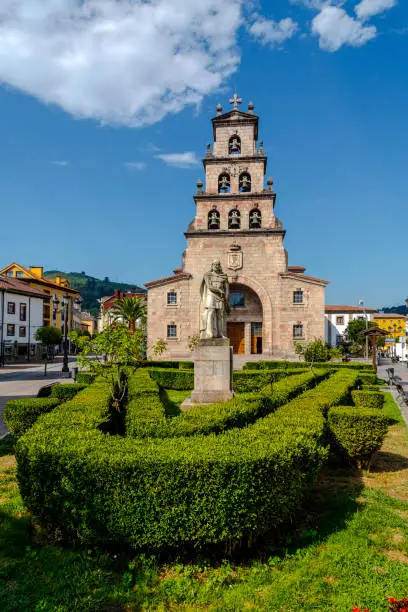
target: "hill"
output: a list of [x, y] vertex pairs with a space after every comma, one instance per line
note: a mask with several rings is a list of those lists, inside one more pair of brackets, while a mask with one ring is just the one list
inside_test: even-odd
[[394, 313], [398, 314], [407, 315], [408, 313], [408, 308], [404, 305], [399, 305], [401, 306], [383, 307], [380, 312], [389, 313]]
[[102, 297], [112, 295], [116, 289], [122, 292], [143, 292], [146, 290], [135, 284], [122, 283], [110, 281], [108, 277], [103, 280], [89, 276], [84, 272], [72, 272], [68, 273], [57, 270], [44, 271], [44, 277], [49, 279], [54, 278], [59, 274], [69, 281], [71, 286], [79, 291], [83, 300], [82, 305], [82, 310], [91, 312], [95, 317], [99, 312], [99, 304], [97, 300]]

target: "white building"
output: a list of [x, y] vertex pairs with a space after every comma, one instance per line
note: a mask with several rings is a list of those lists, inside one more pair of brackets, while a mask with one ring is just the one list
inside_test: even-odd
[[325, 340], [327, 345], [331, 347], [335, 347], [342, 344], [346, 328], [351, 320], [360, 319], [370, 321], [375, 313], [378, 312], [373, 308], [364, 308], [364, 312], [360, 306], [332, 305], [325, 305]]
[[45, 299], [49, 301], [49, 295], [39, 289], [34, 288], [24, 282], [17, 279], [0, 275], [0, 365], [8, 360], [22, 358], [30, 358], [35, 356], [37, 343], [35, 336], [38, 328], [43, 327], [43, 303]]

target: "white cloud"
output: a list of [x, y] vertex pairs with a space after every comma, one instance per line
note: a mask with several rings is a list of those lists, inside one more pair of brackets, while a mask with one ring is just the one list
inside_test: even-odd
[[267, 19], [262, 16], [257, 14], [255, 16], [255, 20], [248, 29], [251, 35], [255, 38], [262, 44], [266, 45], [268, 44], [272, 45], [279, 44], [292, 37], [298, 31], [298, 24], [290, 18], [285, 18], [278, 22], [276, 21]]
[[377, 31], [375, 26], [366, 26], [361, 22], [349, 16], [344, 9], [332, 6], [325, 6], [315, 17], [312, 22], [312, 33], [319, 37], [319, 47], [327, 51], [335, 52], [344, 45], [348, 45], [356, 47], [363, 45], [376, 36]]
[[133, 170], [141, 171], [145, 169], [147, 165], [145, 162], [139, 162], [135, 161], [137, 162], [125, 162], [125, 165], [128, 169]]
[[69, 162], [64, 160], [51, 160], [50, 163], [57, 166], [64, 167], [69, 165]]
[[37, 97], [42, 102], [55, 104], [75, 117], [96, 119], [104, 123], [138, 126], [157, 122], [167, 114], [178, 112], [186, 106], [199, 104], [204, 96], [215, 90], [236, 70], [240, 60], [235, 37], [242, 21], [241, 12], [242, 0], [215, 0], [80, 0], [0, 0], [0, 82]]
[[194, 152], [185, 152], [181, 153], [176, 153], [160, 154], [155, 156], [162, 160], [168, 165], [175, 167], [182, 168], [190, 168], [195, 166], [200, 163]]
[[397, 0], [361, 0], [361, 2], [355, 7], [355, 11], [358, 18], [362, 20], [365, 20], [392, 8], [397, 5]]

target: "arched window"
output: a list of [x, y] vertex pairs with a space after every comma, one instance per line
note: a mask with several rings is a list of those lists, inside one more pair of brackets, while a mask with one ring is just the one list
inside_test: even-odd
[[261, 211], [257, 208], [255, 208], [250, 211], [249, 218], [249, 229], [257, 229], [262, 227], [262, 220]]
[[230, 191], [230, 178], [229, 174], [225, 172], [220, 175], [218, 179], [218, 193], [229, 193]]
[[239, 179], [239, 191], [242, 192], [250, 192], [251, 190], [251, 177], [249, 173], [248, 172], [244, 172], [240, 174]]
[[240, 137], [236, 134], [235, 134], [229, 138], [228, 148], [229, 154], [240, 154], [241, 152], [241, 141]]
[[214, 209], [208, 213], [208, 229], [213, 230], [219, 229], [220, 227], [220, 214], [218, 210]]
[[229, 212], [228, 217], [228, 228], [231, 229], [239, 229], [241, 224], [240, 216], [240, 212], [236, 209], [233, 209]]

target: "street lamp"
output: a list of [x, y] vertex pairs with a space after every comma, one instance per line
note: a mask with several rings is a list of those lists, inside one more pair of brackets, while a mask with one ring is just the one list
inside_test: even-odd
[[64, 331], [63, 352], [64, 350], [62, 372], [65, 373], [69, 372], [68, 361], [68, 316], [69, 296], [65, 294], [62, 297], [62, 306], [64, 314]]
[[[365, 318], [365, 328], [367, 332], [368, 326], [368, 319], [364, 306], [364, 300], [360, 300], [359, 303]], [[365, 359], [368, 360], [368, 337], [366, 334], [365, 343]]]

